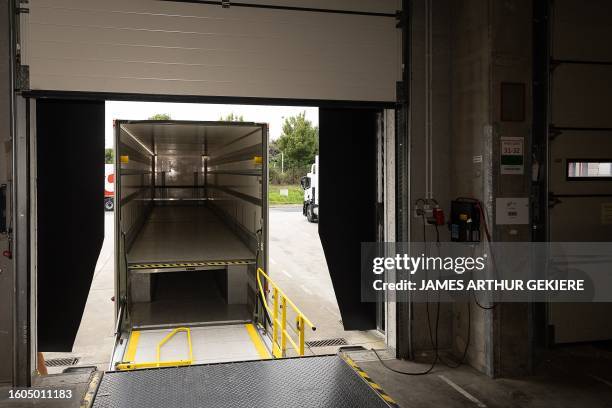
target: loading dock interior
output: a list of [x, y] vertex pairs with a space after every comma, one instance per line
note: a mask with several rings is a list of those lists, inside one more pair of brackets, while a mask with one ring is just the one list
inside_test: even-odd
[[[30, 307], [32, 260], [28, 247], [31, 237], [31, 189], [28, 135], [44, 130], [31, 124], [46, 97], [104, 100], [108, 96], [202, 100], [253, 98], [252, 103], [275, 100], [329, 107], [394, 109], [393, 142], [384, 154], [385, 199], [372, 195], [365, 206], [384, 210], [372, 216], [385, 230], [373, 240], [416, 241], [423, 238], [421, 219], [411, 216], [417, 198], [436, 199], [448, 215], [450, 201], [456, 197], [472, 197], [483, 203], [494, 241], [550, 241], [564, 237], [609, 241], [606, 213], [609, 181], [557, 180], [556, 166], [570, 160], [605, 160], [610, 130], [608, 103], [610, 86], [610, 4], [606, 1], [436, 1], [335, 2], [324, 12], [318, 2], [302, 1], [297, 9], [287, 10], [270, 0], [270, 10], [193, 2], [111, 2], [103, 5], [65, 0], [58, 5], [43, 1], [31, 4], [29, 16], [16, 12], [13, 2], [2, 2], [2, 13], [11, 31], [3, 35], [2, 54], [8, 56], [4, 68], [6, 101], [1, 101], [6, 125], [3, 134], [14, 162], [0, 174], [12, 187], [13, 235], [2, 234], [2, 245], [14, 244], [12, 259], [1, 257], [4, 322], [0, 340], [14, 364], [0, 368], [3, 382], [26, 386], [31, 380], [37, 336], [44, 338], [44, 326], [37, 327]], [[408, 377], [388, 371], [376, 360], [359, 363], [405, 406], [608, 406], [612, 398], [606, 366], [610, 359], [607, 311], [600, 321], [572, 306], [545, 304], [501, 304], [489, 310], [470, 304], [440, 304], [439, 341], [432, 345], [425, 305], [408, 302], [386, 303], [387, 346], [399, 360], [388, 365], [408, 372], [426, 369], [438, 351], [465, 364], [454, 371], [438, 365], [431, 376]], [[247, 47], [273, 49], [248, 76], [245, 65], [216, 53], [212, 55], [231, 69], [205, 65], [200, 37], [205, 36], [200, 22], [210, 18], [227, 45], [240, 48], [232, 39], [250, 37]], [[517, 224], [497, 223], [498, 198], [529, 199], [528, 222]], [[509, 172], [502, 162], [502, 138], [522, 138], [522, 171]], [[19, 63], [30, 67], [30, 84], [17, 81], [17, 43], [25, 42]], [[376, 308], [368, 304], [350, 323], [375, 322]], [[242, 23], [265, 20], [276, 32], [254, 37], [254, 25]], [[124, 26], [101, 25], [97, 19], [119, 15]], [[574, 134], [569, 150], [582, 156], [553, 155]], [[156, 47], [163, 50], [154, 65], [149, 50]], [[577, 320], [585, 325], [581, 335], [571, 329]], [[229, 18], [233, 24], [226, 32], [218, 23]], [[293, 64], [306, 59], [306, 75]], [[164, 23], [166, 31], [147, 32]], [[132, 64], [124, 61], [127, 55], [136, 55]], [[15, 30], [16, 20], [28, 31]], [[441, 228], [441, 241], [450, 238]], [[340, 37], [329, 34], [342, 27]], [[296, 22], [306, 29], [290, 29]], [[173, 71], [166, 65], [179, 62]], [[435, 231], [425, 231], [432, 240]], [[206, 37], [209, 45], [217, 38]]]

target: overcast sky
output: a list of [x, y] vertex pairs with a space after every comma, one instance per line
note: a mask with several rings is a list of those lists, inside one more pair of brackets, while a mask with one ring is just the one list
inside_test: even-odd
[[107, 101], [106, 106], [106, 147], [113, 147], [113, 128], [112, 124], [114, 119], [133, 120], [147, 119], [153, 115], [167, 113], [175, 120], [189, 120], [216, 121], [221, 117], [233, 113], [238, 116], [242, 115], [245, 121], [269, 123], [271, 139], [276, 139], [281, 135], [283, 118], [295, 115], [301, 112], [306, 111], [306, 118], [312, 122], [314, 126], [318, 126], [318, 108], [304, 107], [265, 106], [239, 105], [199, 104], [175, 103]]

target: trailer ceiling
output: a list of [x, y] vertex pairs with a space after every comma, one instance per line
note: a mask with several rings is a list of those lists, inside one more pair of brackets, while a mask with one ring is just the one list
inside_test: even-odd
[[306, 11], [280, 5], [279, 1], [247, 1], [225, 8], [220, 5], [194, 1], [187, 2], [144, 0], [37, 0], [29, 4], [30, 13], [21, 13], [23, 33], [22, 63], [30, 66], [30, 86], [32, 91], [72, 91], [98, 93], [258, 98], [374, 102], [395, 102], [396, 81], [401, 79], [400, 31], [396, 26], [395, 10], [400, 8], [400, 0], [325, 1], [307, 0], [291, 2], [291, 6], [319, 9]]
[[262, 125], [244, 123], [238, 124], [234, 123], [230, 126], [222, 123], [210, 123], [206, 124], [198, 123], [141, 123], [123, 124], [122, 129], [143, 144], [154, 153], [159, 155], [180, 153], [184, 155], [206, 154], [206, 149], [215, 149], [229, 145], [253, 133], [262, 131]]

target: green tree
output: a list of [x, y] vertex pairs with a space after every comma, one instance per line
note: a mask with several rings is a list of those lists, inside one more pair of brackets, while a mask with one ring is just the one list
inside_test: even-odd
[[159, 114], [154, 114], [154, 115], [148, 118], [148, 120], [156, 120], [165, 121], [170, 120], [172, 119], [170, 114], [166, 113], [157, 113]]
[[284, 155], [284, 162], [287, 169], [301, 170], [314, 162], [315, 157], [318, 153], [318, 127], [313, 126], [312, 122], [305, 118], [305, 112], [285, 119], [282, 129], [282, 134], [277, 140], [278, 147]]
[[105, 151], [105, 164], [113, 164], [114, 162], [114, 150], [111, 148], [106, 148]]
[[244, 122], [244, 119], [242, 115], [235, 115], [233, 112], [225, 116], [221, 116], [219, 120], [219, 121], [236, 122]]
[[272, 161], [274, 160], [278, 157], [276, 156], [280, 157], [280, 148], [279, 148], [277, 140], [270, 140], [269, 142], [268, 149], [269, 147], [269, 152], [268, 157], [269, 155], [269, 160]]

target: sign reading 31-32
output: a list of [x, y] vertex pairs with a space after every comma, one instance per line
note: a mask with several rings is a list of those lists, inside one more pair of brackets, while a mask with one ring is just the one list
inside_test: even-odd
[[520, 175], [524, 174], [524, 137], [500, 137], [500, 173], [503, 175]]

